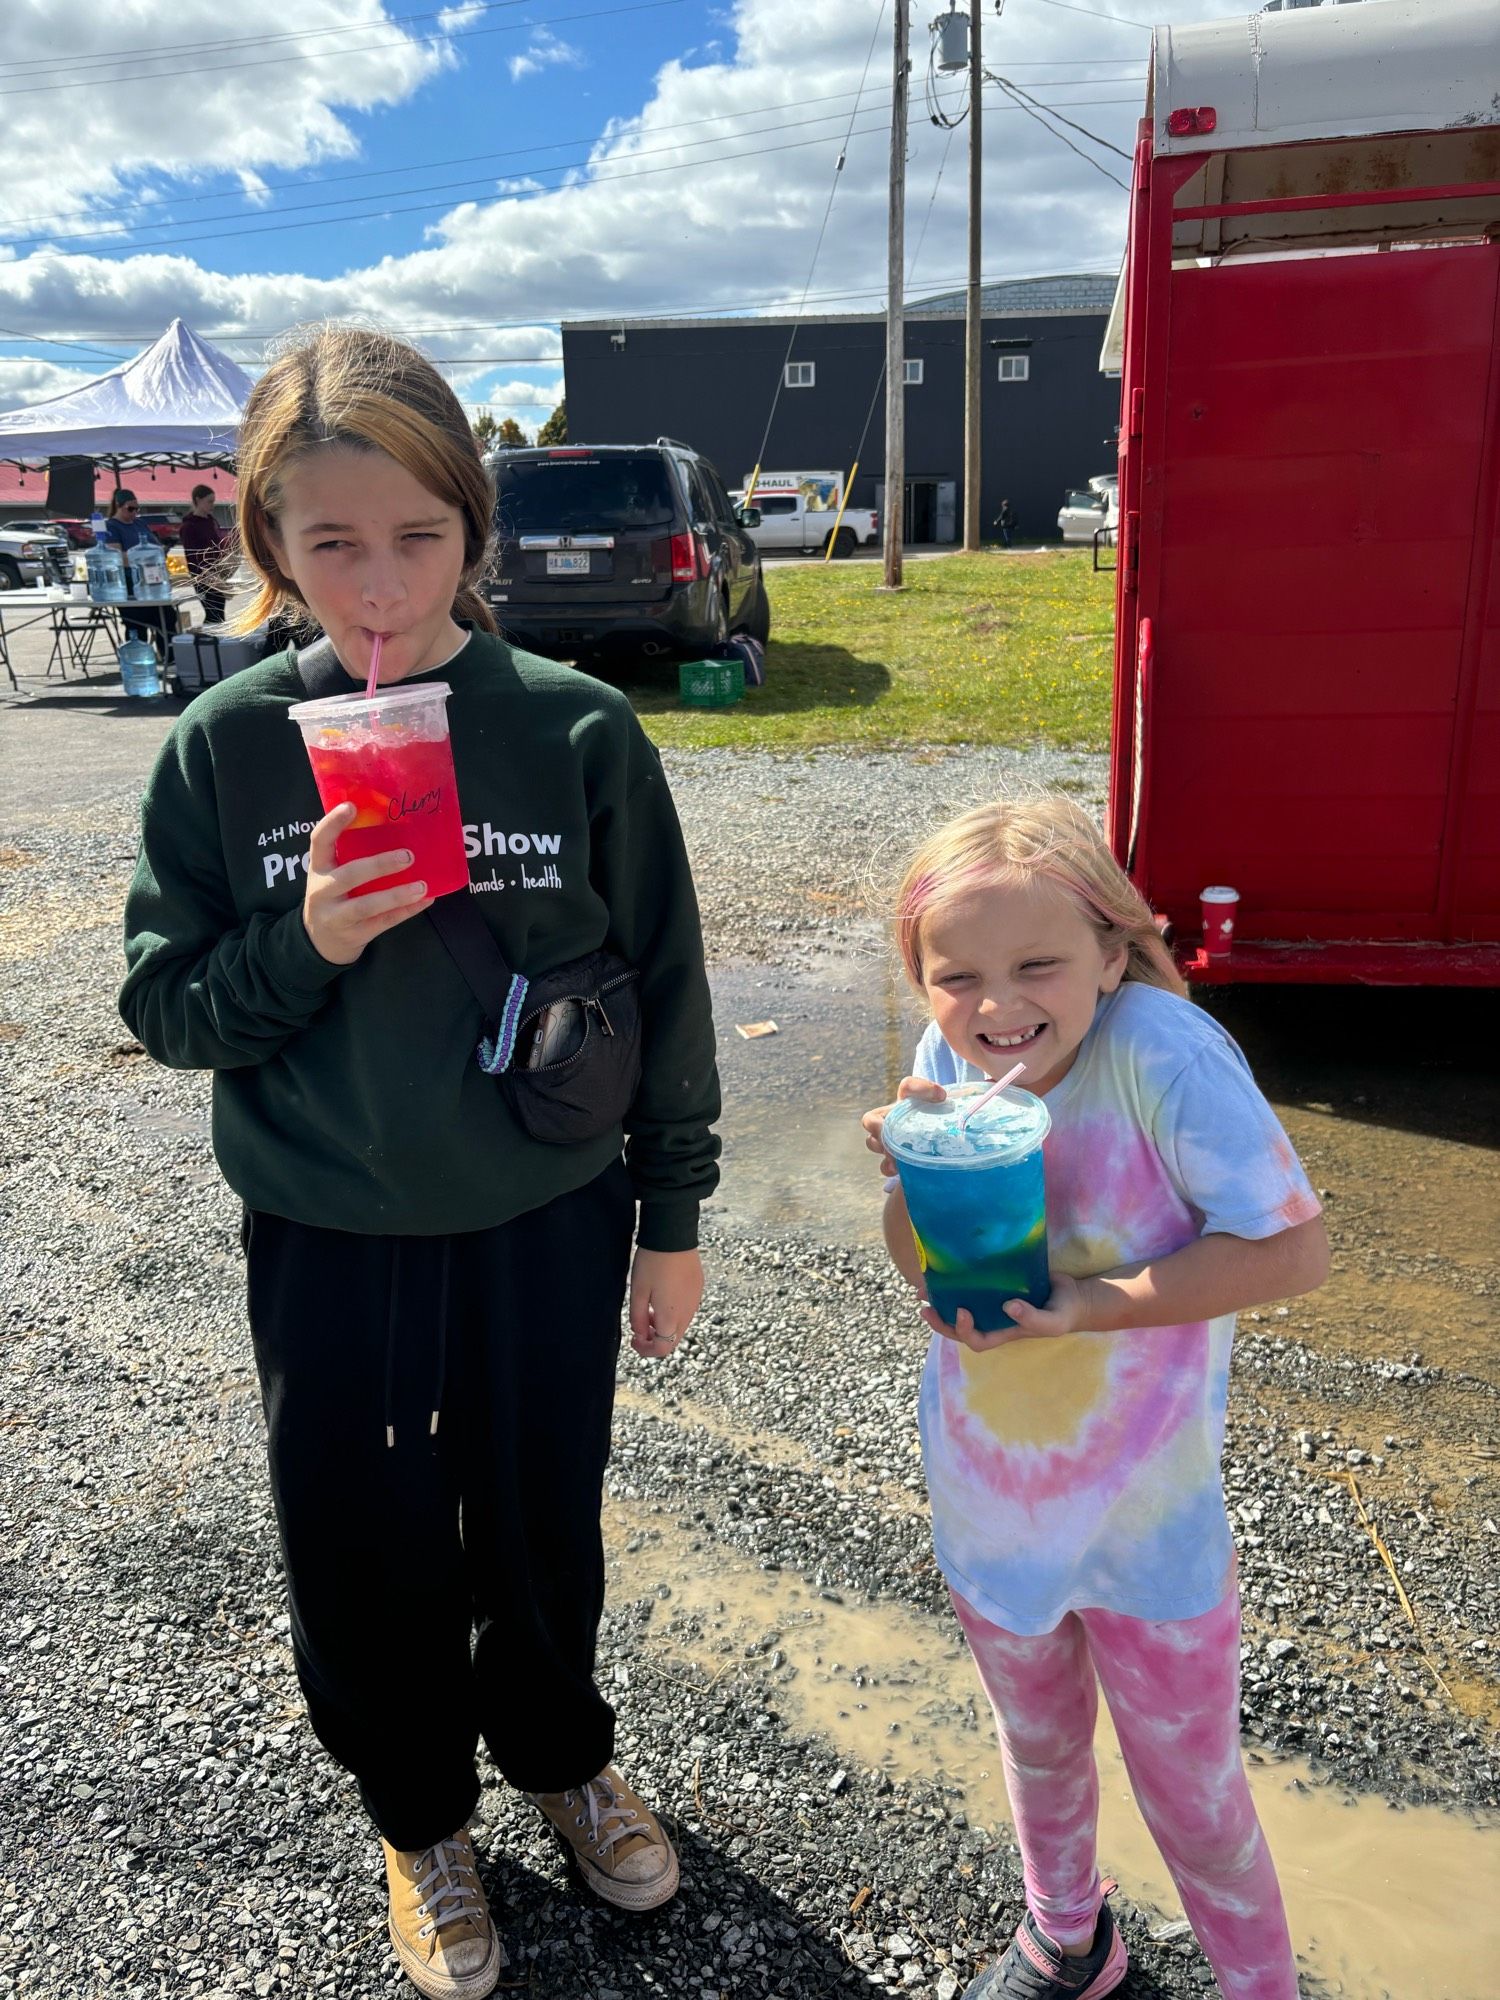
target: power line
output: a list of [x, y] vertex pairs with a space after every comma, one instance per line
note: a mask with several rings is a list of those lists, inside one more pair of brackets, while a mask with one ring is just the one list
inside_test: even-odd
[[1060, 123], [1068, 126], [1100, 147], [1112, 152], [1128, 162], [1132, 162], [1133, 155], [1065, 116], [1056, 106], [1045, 104], [1004, 77], [996, 76], [992, 78], [1013, 97], [1048, 113]]
[[[1129, 185], [1076, 145], [1054, 126], [1028, 103], [1023, 103], [1020, 107], [1055, 138], [1104, 177], [1128, 193]], [[1011, 88], [1002, 82], [1002, 88]], [[1074, 127], [1080, 131], [1084, 128]]]
[[126, 360], [125, 356], [109, 353], [87, 341], [75, 339], [58, 339], [45, 336], [20, 333], [0, 328], [0, 339], [32, 344], [54, 345], [72, 351], [84, 351], [116, 363]]
[[1152, 24], [1126, 17], [1119, 16], [1103, 10], [1078, 4], [1076, 0], [1044, 0], [1044, 4], [1082, 13], [1120, 25], [1147, 32], [1152, 32]]
[[[414, 162], [386, 169], [369, 169], [346, 173], [309, 176], [296, 180], [263, 183], [253, 191], [219, 190], [170, 196], [174, 206], [192, 202], [258, 198], [260, 194], [383, 177], [438, 168], [520, 157], [528, 153], [597, 144], [597, 134], [588, 134], [562, 141], [466, 156], [457, 156]], [[735, 112], [721, 112], [702, 119], [673, 121], [676, 129], [801, 108], [824, 101], [843, 101], [852, 94], [846, 91]], [[72, 213], [50, 211], [10, 217], [0, 228], [7, 236], [18, 224], [73, 220]], [[145, 206], [138, 198], [126, 202], [94, 205], [91, 214], [129, 213]]]
[[[718, 306], [712, 314], [701, 310], [632, 312], [630, 320], [693, 321], [754, 315], [774, 319], [782, 316], [775, 308], [792, 306], [792, 297], [783, 293], [765, 293]], [[536, 317], [429, 325], [414, 323], [384, 323], [385, 330], [414, 340], [467, 331], [491, 332], [561, 324], [560, 319], [547, 320]], [[235, 333], [213, 327], [195, 329], [208, 339], [248, 344], [282, 336], [287, 329], [283, 326]], [[884, 297], [884, 285], [806, 293], [805, 300], [817, 303]], [[993, 272], [980, 280], [984, 285], [1036, 283], [1056, 273], [1020, 274]], [[148, 343], [159, 337], [160, 329], [104, 332], [99, 339]], [[87, 343], [35, 334], [14, 333], [11, 337], [25, 343], [79, 346]], [[567, 315], [570, 323], [586, 318], [617, 325], [619, 315], [591, 313]], [[962, 276], [924, 280], [924, 286], [951, 289], [964, 282]], [[554, 357], [515, 357], [509, 357], [513, 365], [552, 365]], [[923, 300], [908, 302], [908, 313], [921, 313]]]
[[[842, 120], [845, 114], [838, 112], [725, 135], [715, 134], [698, 141], [684, 141], [613, 156], [620, 160], [657, 157], [664, 153], [677, 153], [684, 146], [718, 145], [724, 137], [741, 140]], [[119, 241], [119, 231], [88, 229], [8, 238], [13, 246], [28, 247], [34, 244], [98, 240]], [[376, 193], [324, 201], [284, 204], [276, 213], [294, 213], [324, 208], [347, 207], [359, 202], [375, 202], [379, 208], [389, 199], [389, 193]], [[400, 195], [437, 192], [488, 185], [494, 176], [486, 175], [442, 183], [405, 186], [389, 192]], [[590, 157], [584, 159], [538, 167], [535, 171], [565, 172], [590, 165]], [[173, 218], [162, 222], [133, 225], [127, 233], [137, 237], [143, 229], [163, 229], [182, 226]], [[521, 158], [539, 149], [530, 147], [512, 149], [506, 154], [487, 157]], [[591, 145], [590, 139], [544, 145], [540, 150], [558, 150], [561, 144]], [[746, 112], [690, 122], [697, 124], [720, 123], [724, 116], [749, 116]], [[199, 219], [216, 223], [227, 218], [206, 217]], [[872, 111], [883, 107], [871, 104]]]
[[[570, 145], [592, 147], [596, 142], [589, 134], [569, 140], [509, 149], [500, 152], [425, 162], [410, 162], [396, 168], [369, 170], [272, 184], [252, 190], [223, 190], [170, 197], [173, 206], [206, 201], [256, 201], [263, 192], [292, 191], [422, 171], [426, 168], [509, 159], [521, 159], [538, 152], [561, 150]], [[118, 243], [121, 232], [113, 229], [39, 230], [28, 237], [14, 233], [19, 224], [74, 220], [74, 216], [55, 213], [15, 217], [0, 225], [0, 236], [13, 247], [75, 241], [106, 240]], [[849, 97], [849, 92], [676, 122], [676, 131], [737, 120]], [[836, 121], [845, 115], [841, 112], [721, 136], [732, 140]], [[347, 206], [360, 199], [382, 203], [387, 196], [376, 192], [365, 196], [325, 202], [283, 204], [274, 212], [289, 213], [321, 207]], [[402, 187], [390, 192], [408, 194], [482, 185], [493, 177], [484, 175], [447, 183]], [[106, 215], [138, 212], [145, 204], [132, 201], [95, 208], [92, 213]], [[125, 226], [132, 237], [147, 229], [165, 229], [180, 226], [176, 219]], [[646, 157], [679, 149], [676, 145], [611, 156], [618, 159]], [[1069, 100], [1073, 105], [1135, 103], [1134, 99], [1105, 98]], [[592, 154], [584, 159], [534, 171], [559, 171], [592, 164]], [[681, 142], [688, 145], [716, 144], [719, 134], [707, 140]], [[888, 104], [872, 103], [865, 107], [872, 111], [889, 108]], [[1078, 79], [1078, 83], [1111, 82], [1115, 79]], [[198, 218], [206, 222], [228, 220], [229, 216]]]
[[[906, 286], [911, 287], [942, 177], [944, 172], [956, 125], [950, 127], [917, 243], [907, 267]], [[878, 371], [870, 402], [853, 456], [853, 462], [857, 464], [862, 460], [866, 440], [885, 382], [888, 364], [882, 353], [881, 365]], [[887, 491], [887, 504], [890, 504], [890, 495]], [[903, 315], [906, 303], [903, 299]]]
[[[756, 462], [756, 472], [763, 463], [799, 325], [800, 315], [804, 311], [813, 276], [847, 155], [876, 44], [883, 23], [886, 0], [881, 0], [877, 14], [843, 144], [836, 160], [827, 201], [805, 281], [798, 318], [793, 321], [781, 370], [778, 374], [764, 433]], [[897, 6], [904, 6], [907, 0], [896, 0]]]
[[[412, 185], [380, 193], [364, 194], [323, 201], [282, 204], [275, 214], [291, 214], [374, 202], [374, 213], [382, 213], [392, 194], [399, 195], [445, 192], [491, 185], [493, 174], [447, 182]], [[719, 145], [724, 137], [740, 140], [842, 120], [844, 113], [820, 115], [810, 119], [791, 121], [728, 135], [711, 135], [697, 141], [684, 141], [615, 156], [621, 159], [651, 158], [680, 152], [683, 148]], [[12, 247], [26, 248], [38, 245], [82, 241], [120, 241], [120, 231], [86, 229], [9, 238]], [[174, 218], [162, 222], [131, 225], [126, 233], [147, 249], [154, 247], [152, 239], [141, 236], [142, 230], [181, 227]], [[580, 160], [536, 166], [532, 172], [570, 172], [590, 164], [588, 156]], [[277, 225], [269, 221], [264, 228], [226, 233], [271, 233]], [[518, 147], [505, 157], [518, 158], [538, 149]], [[203, 217], [195, 220], [215, 223], [229, 218]], [[570, 143], [586, 145], [592, 142], [585, 139]], [[446, 202], [431, 205], [444, 208], [451, 204]], [[541, 150], [558, 150], [550, 144]], [[696, 123], [712, 123], [716, 120], [703, 120]], [[225, 233], [215, 228], [214, 236]]]
[[[81, 88], [114, 87], [143, 82], [158, 82], [181, 76], [227, 73], [294, 62], [310, 62], [334, 58], [345, 60], [352, 56], [387, 49], [407, 49], [435, 43], [447, 43], [499, 34], [526, 32], [574, 22], [686, 4], [686, 0], [632, 0], [628, 3], [582, 13], [554, 16], [545, 21], [525, 21], [464, 32], [452, 31], [323, 52], [297, 52], [246, 63], [215, 63], [146, 72], [135, 76], [75, 78], [68, 81], [0, 89], [0, 97], [31, 96]], [[149, 56], [128, 59], [136, 62], [154, 60]]]
[[[216, 52], [402, 26], [409, 22], [436, 19], [452, 9], [445, 8], [397, 16], [388, 15], [357, 22], [333, 22], [323, 27], [244, 37], [214, 38]], [[204, 44], [202, 36], [191, 41], [178, 43], [159, 43], [147, 49], [116, 49], [64, 57], [54, 56], [0, 60], [0, 72], [29, 70], [73, 70], [83, 65], [116, 62], [137, 63], [180, 51], [202, 52]], [[467, 17], [525, 4], [525, 0], [462, 0], [461, 12]]]
[[[365, 196], [298, 205], [309, 210], [350, 206], [359, 201], [377, 204], [357, 217], [327, 216], [299, 221], [276, 220], [224, 230], [212, 217], [202, 219], [215, 225], [173, 237], [143, 237], [142, 228], [171, 228], [173, 223], [138, 225], [125, 233], [133, 240], [126, 242], [116, 232], [87, 230], [13, 239], [24, 247], [73, 242], [101, 242], [131, 251], [152, 252], [169, 247], [335, 226], [349, 221], [370, 220], [449, 209], [455, 205], [451, 198], [432, 202], [392, 204], [383, 196]], [[610, 172], [593, 171], [588, 181], [472, 197], [465, 205], [478, 210], [508, 201], [525, 202], [578, 185], [591, 187], [621, 180], [685, 171], [829, 143], [827, 134], [820, 137], [719, 155], [711, 162], [680, 160], [670, 165]], [[534, 167], [531, 175], [571, 173], [592, 164], [586, 159]], [[827, 117], [761, 129], [763, 133], [829, 122]], [[882, 133], [888, 128], [876, 125], [848, 134], [849, 139]], [[659, 151], [678, 152], [676, 145], [621, 157], [650, 157]], [[1092, 100], [1102, 105], [1136, 103], [1136, 98]], [[448, 184], [450, 188], [475, 185], [471, 180]], [[759, 136], [754, 132], [730, 135], [740, 139]], [[696, 146], [717, 143], [709, 139], [685, 144]], [[1016, 106], [1035, 116], [1029, 106]]]

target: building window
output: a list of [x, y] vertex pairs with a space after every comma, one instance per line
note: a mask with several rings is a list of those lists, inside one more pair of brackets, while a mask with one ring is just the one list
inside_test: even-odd
[[785, 386], [790, 389], [814, 387], [815, 381], [815, 364], [808, 361], [788, 362], [785, 367]]
[[918, 386], [923, 383], [924, 371], [924, 361], [920, 359], [905, 359], [903, 363], [903, 381], [906, 386]]
[[1001, 355], [998, 360], [998, 379], [1002, 382], [1021, 382], [1029, 379], [1029, 355]]

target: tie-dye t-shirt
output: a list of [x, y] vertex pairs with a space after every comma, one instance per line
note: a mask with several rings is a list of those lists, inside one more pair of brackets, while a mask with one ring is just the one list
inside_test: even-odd
[[[956, 1592], [993, 1623], [1023, 1636], [1048, 1632], [1071, 1609], [1093, 1607], [1154, 1620], [1189, 1619], [1214, 1608], [1227, 1587], [1232, 1548], [1220, 1473], [1233, 1314], [1209, 1322], [1116, 1332], [1019, 1339], [982, 1354], [935, 1336], [922, 1380], [920, 1420], [938, 1563]], [[1232, 1039], [1202, 1009], [1162, 990], [1128, 981], [1101, 1002], [1072, 1068], [1045, 1098], [1054, 1123], [1044, 1148], [1050, 1265], [1076, 1278], [1174, 1252], [1207, 1232], [1262, 1239], [1313, 1217], [1320, 1207], [1288, 1140]], [[956, 1057], [933, 1025], [919, 1044], [914, 1073], [947, 1086], [982, 1076]]]

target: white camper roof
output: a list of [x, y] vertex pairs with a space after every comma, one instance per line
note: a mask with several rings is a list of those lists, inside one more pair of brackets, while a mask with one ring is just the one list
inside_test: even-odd
[[[1500, 6], [1493, 0], [1361, 0], [1361, 4], [1315, 6], [1178, 27], [1163, 24], [1154, 30], [1149, 107], [1157, 154], [1212, 152], [1323, 139], [1500, 124], [1495, 95], [1500, 81]], [[1172, 110], [1212, 106], [1218, 117], [1213, 133], [1172, 136], [1167, 127]]]
[[[1360, 4], [1320, 5], [1155, 30], [1146, 106], [1156, 155], [1204, 156], [1203, 167], [1182, 191], [1180, 202], [1249, 201], [1279, 194], [1331, 192], [1341, 184], [1432, 186], [1495, 178], [1486, 170], [1500, 122], [1500, 4], [1495, 0], [1360, 0]], [[1175, 259], [1327, 248], [1419, 236], [1433, 220], [1417, 203], [1388, 205], [1372, 215], [1271, 215], [1241, 223], [1177, 222], [1172, 233]], [[1444, 228], [1479, 233], [1495, 221], [1494, 199], [1457, 197], [1443, 204]], [[1124, 348], [1124, 271], [1100, 353], [1101, 370], [1119, 372]], [[1172, 111], [1203, 107], [1217, 114], [1213, 131], [1174, 136], [1168, 128]]]

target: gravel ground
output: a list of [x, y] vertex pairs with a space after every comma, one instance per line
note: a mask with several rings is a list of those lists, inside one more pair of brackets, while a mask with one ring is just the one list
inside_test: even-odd
[[[378, 1858], [352, 1788], [310, 1739], [292, 1673], [241, 1292], [236, 1212], [206, 1153], [202, 1080], [158, 1071], [133, 1048], [115, 1014], [118, 906], [133, 847], [134, 786], [89, 779], [72, 747], [4, 851], [7, 1115], [13, 1165], [2, 1250], [8, 1357], [0, 1534], [8, 1613], [0, 1646], [10, 1727], [0, 1737], [0, 1994], [145, 1997], [395, 1993]], [[950, 2000], [1017, 1913], [1018, 1868], [1008, 1833], [969, 1820], [964, 1790], [941, 1771], [897, 1771], [799, 1723], [797, 1669], [770, 1619], [734, 1624], [745, 1576], [799, 1589], [805, 1606], [869, 1603], [949, 1631], [920, 1507], [911, 1415], [920, 1351], [901, 1289], [873, 1249], [747, 1227], [730, 1214], [709, 1224], [713, 1291], [697, 1338], [667, 1367], [624, 1364], [610, 1509], [614, 1586], [601, 1644], [602, 1674], [621, 1712], [620, 1762], [672, 1818], [684, 1853], [682, 1897], [644, 1926], [586, 1905], [527, 1809], [494, 1785], [484, 1793], [480, 1845], [516, 1988], [545, 2000], [643, 2000], [649, 1995], [796, 2000], [878, 1988]], [[1251, 1743], [1312, 1753], [1319, 1771], [1393, 1801], [1493, 1802], [1496, 1771], [1487, 1751], [1497, 1558], [1492, 1469], [1478, 1456], [1452, 1481], [1431, 1459], [1495, 1435], [1492, 1382], [1387, 1356], [1329, 1355], [1276, 1328], [1275, 1317], [1243, 1329], [1227, 1473], [1241, 1534], [1248, 1615], [1245, 1724]], [[970, 752], [889, 758], [680, 756], [670, 766], [699, 873], [712, 956], [804, 967], [811, 945], [865, 953], [890, 870], [917, 827], [1013, 781], [1059, 783], [1098, 800], [1099, 759]], [[1212, 1984], [1195, 1950], [1153, 1909], [1116, 1899], [1135, 1960], [1127, 1996], [1198, 1996]], [[1347, 1480], [1377, 1484], [1370, 1517], [1397, 1558], [1431, 1658], [1424, 1658]], [[657, 1576], [724, 1579], [719, 1618]], [[440, 1690], [392, 1690], [414, 1726]], [[1461, 1502], [1434, 1508], [1439, 1482]]]

